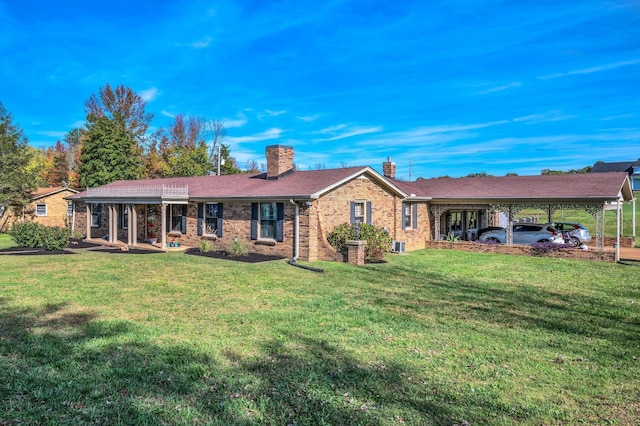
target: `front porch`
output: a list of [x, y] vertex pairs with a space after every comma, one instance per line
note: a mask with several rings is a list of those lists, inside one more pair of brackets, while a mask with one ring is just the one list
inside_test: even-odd
[[188, 202], [188, 186], [146, 185], [146, 186], [118, 188], [106, 187], [87, 190], [86, 209], [86, 235], [88, 240], [101, 241], [116, 246], [138, 247], [144, 245], [165, 251], [183, 246], [178, 240], [186, 231], [186, 209]]

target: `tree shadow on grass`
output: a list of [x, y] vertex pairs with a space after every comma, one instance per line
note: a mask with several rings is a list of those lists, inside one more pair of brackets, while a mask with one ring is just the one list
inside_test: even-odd
[[146, 338], [148, 330], [129, 321], [105, 321], [89, 311], [77, 312], [64, 303], [46, 305], [38, 309], [20, 307], [7, 298], [1, 298], [0, 307], [0, 424], [211, 424], [238, 425], [271, 424], [275, 425], [356, 424], [375, 425], [406, 422], [410, 424], [454, 424], [464, 410], [470, 411], [467, 419], [473, 423], [475, 412], [506, 412], [482, 399], [468, 399], [455, 394], [437, 380], [417, 386], [408, 384], [407, 378], [416, 373], [399, 364], [361, 361], [335, 344], [309, 337], [284, 333], [277, 339], [264, 340], [261, 353], [248, 356], [221, 348], [215, 357], [184, 345], [176, 344], [157, 345]]
[[637, 316], [629, 313], [637, 309], [627, 300], [605, 300], [600, 296], [559, 291], [551, 286], [533, 286], [529, 284], [514, 285], [505, 281], [503, 287], [499, 284], [490, 285], [474, 278], [471, 274], [452, 275], [431, 271], [421, 271], [419, 275], [411, 268], [401, 264], [392, 264], [372, 273], [363, 268], [355, 271], [362, 276], [358, 279], [365, 280], [372, 284], [371, 291], [364, 297], [369, 297], [372, 304], [394, 307], [410, 317], [423, 311], [438, 312], [444, 318], [465, 321], [473, 319], [492, 325], [538, 329], [550, 332], [605, 340], [611, 343], [605, 350], [616, 356], [634, 350], [640, 341], [640, 321]]

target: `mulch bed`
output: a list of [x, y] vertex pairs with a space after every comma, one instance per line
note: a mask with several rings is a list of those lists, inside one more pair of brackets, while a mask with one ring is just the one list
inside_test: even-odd
[[195, 248], [190, 248], [185, 251], [185, 254], [189, 255], [193, 255], [211, 258], [229, 260], [247, 263], [257, 263], [284, 259], [283, 257], [279, 256], [259, 254], [260, 253], [249, 253], [243, 256], [233, 256], [223, 251], [217, 251], [201, 252]]
[[0, 255], [14, 255], [18, 256], [45, 255], [56, 255], [71, 254], [75, 254], [74, 252], [66, 250], [52, 251], [47, 251], [42, 248], [22, 247], [11, 247], [4, 249], [0, 250]]

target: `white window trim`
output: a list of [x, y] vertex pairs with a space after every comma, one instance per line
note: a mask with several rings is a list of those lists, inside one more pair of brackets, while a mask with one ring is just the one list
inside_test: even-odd
[[[260, 202], [258, 207], [258, 232], [257, 239], [263, 241], [277, 241], [277, 221], [278, 223], [277, 214], [277, 202]], [[274, 222], [273, 231], [273, 236], [267, 237], [262, 236], [262, 220], [263, 222], [262, 213], [262, 204], [272, 204], [274, 213], [274, 219], [263, 219], [268, 220]]]
[[[354, 210], [354, 223], [359, 223], [364, 224], [368, 223], [367, 220], [367, 200], [363, 200], [361, 199], [359, 200], [354, 200], [355, 205]], [[358, 204], [362, 204], [362, 215], [358, 216], [356, 213]], [[362, 217], [362, 221], [358, 221], [358, 220], [361, 216]]]
[[413, 230], [414, 219], [413, 215], [414, 211], [414, 203], [410, 202], [407, 202], [403, 203], [403, 209], [409, 208], [408, 209], [408, 213], [404, 210], [404, 215], [405, 223], [408, 219], [408, 224], [404, 223], [404, 229], [407, 230]]
[[[48, 206], [45, 202], [45, 204], [36, 204], [36, 208], [35, 215], [38, 217], [44, 217], [48, 216]], [[38, 209], [42, 206], [44, 206], [44, 214], [40, 214]]]

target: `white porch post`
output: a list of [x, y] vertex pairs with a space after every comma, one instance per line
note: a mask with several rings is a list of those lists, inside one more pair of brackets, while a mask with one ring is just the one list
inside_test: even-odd
[[131, 204], [126, 204], [125, 207], [127, 211], [127, 245], [132, 247], [133, 243], [133, 218]]
[[92, 219], [91, 208], [91, 204], [86, 203], [86, 239], [91, 239], [91, 225]]
[[616, 232], [616, 256], [615, 260], [618, 261], [620, 260], [620, 245], [621, 223], [621, 205], [622, 201], [620, 198], [617, 203], [616, 214], [617, 229]]
[[136, 206], [133, 204], [130, 205], [130, 210], [129, 214], [131, 225], [130, 224], [130, 229], [132, 233], [132, 244], [133, 246], [137, 246], [137, 224], [138, 222]]
[[167, 250], [166, 241], [166, 217], [167, 205], [163, 203], [161, 206], [161, 227], [160, 231], [161, 237], [161, 245], [162, 249], [166, 251]]
[[117, 221], [116, 223], [116, 227], [113, 226], [114, 221], [113, 220], [115, 216], [115, 207], [113, 204], [109, 204], [109, 217], [108, 222], [109, 238], [109, 242], [114, 244], [115, 240], [114, 234], [116, 230], [113, 228], [117, 228]]

